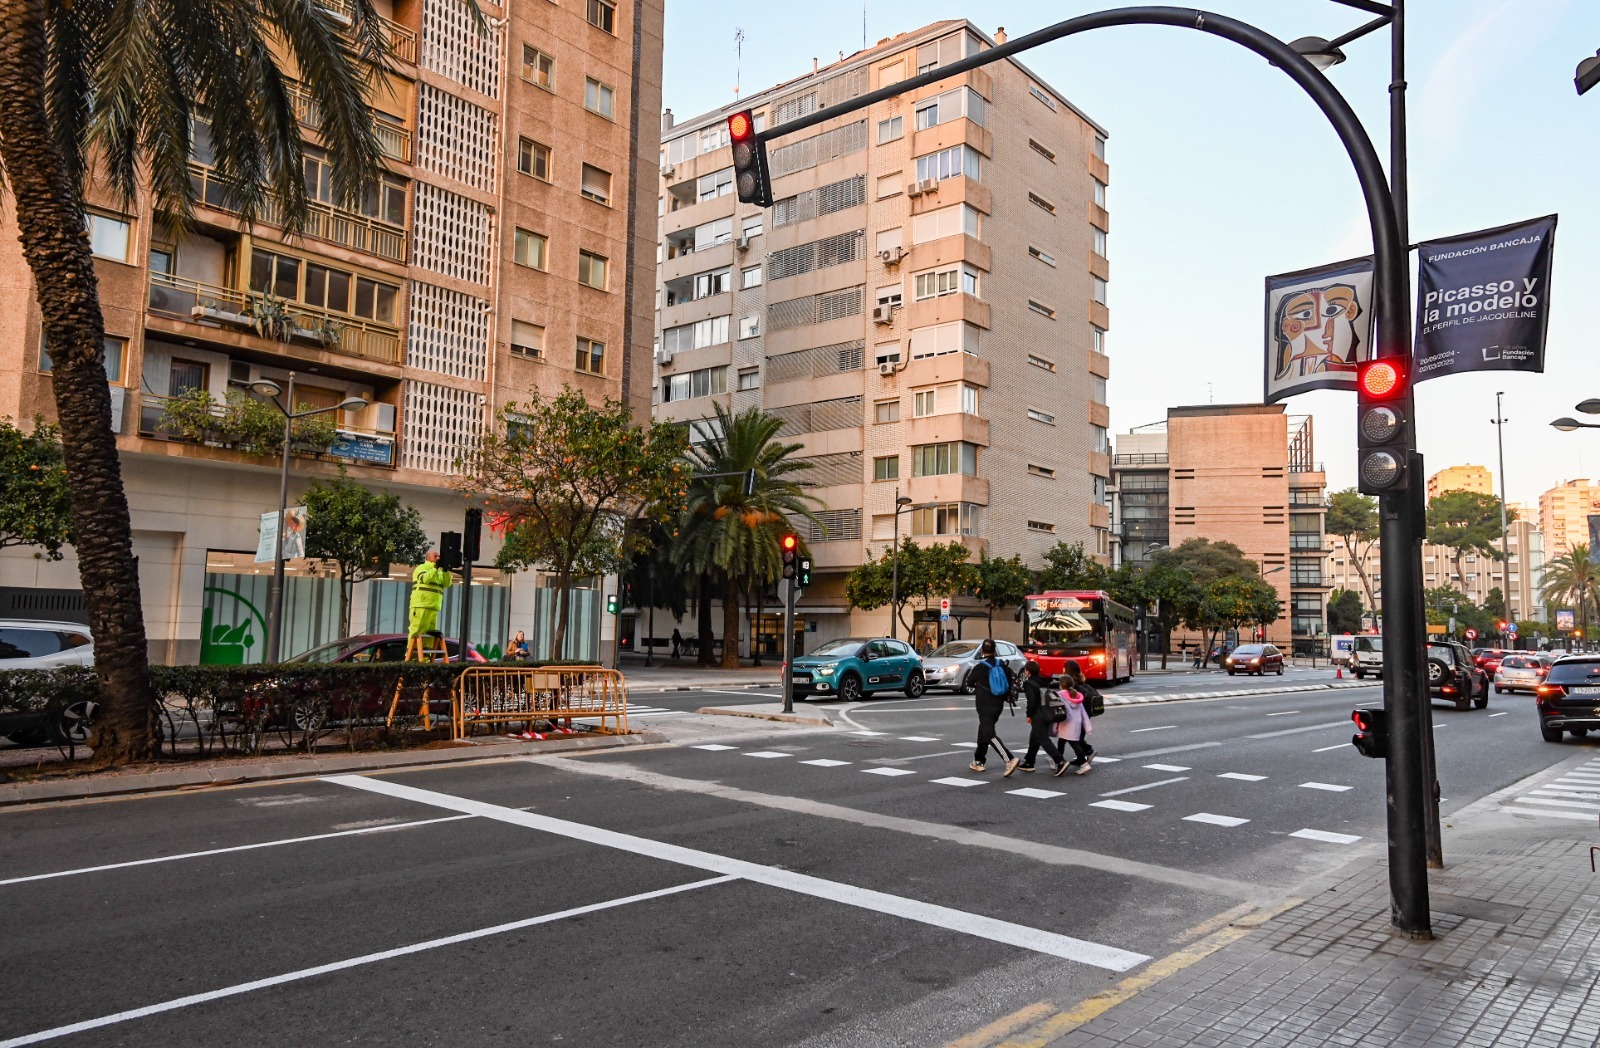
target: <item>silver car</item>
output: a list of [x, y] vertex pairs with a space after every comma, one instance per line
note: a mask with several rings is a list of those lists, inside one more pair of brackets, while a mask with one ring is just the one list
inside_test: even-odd
[[1523, 691], [1535, 693], [1539, 685], [1544, 683], [1549, 667], [1543, 660], [1531, 655], [1514, 655], [1508, 654], [1502, 660], [1494, 676], [1494, 689], [1497, 694], [1510, 691]]
[[[976, 666], [981, 640], [954, 640], [946, 643], [922, 659], [927, 689], [946, 688], [969, 694], [975, 692]], [[997, 656], [1015, 678], [1019, 678], [1027, 663], [1027, 657], [1013, 644], [1003, 641], [995, 641]]]

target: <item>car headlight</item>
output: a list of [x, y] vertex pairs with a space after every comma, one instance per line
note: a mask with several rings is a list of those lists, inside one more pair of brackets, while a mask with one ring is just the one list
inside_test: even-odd
[[837, 663], [818, 667], [815, 672], [819, 676], [831, 676], [837, 671]]

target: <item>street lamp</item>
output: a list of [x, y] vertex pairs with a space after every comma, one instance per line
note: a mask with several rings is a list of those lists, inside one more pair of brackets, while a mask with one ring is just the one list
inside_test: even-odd
[[899, 539], [899, 518], [901, 513], [914, 505], [912, 498], [898, 494], [900, 489], [896, 488], [894, 520], [892, 562], [891, 617], [890, 639], [897, 637], [898, 571]]
[[1345, 54], [1334, 42], [1319, 36], [1306, 36], [1290, 42], [1289, 46], [1303, 57], [1319, 71], [1324, 72], [1346, 60]]
[[1285, 566], [1281, 565], [1268, 569], [1262, 568], [1261, 573], [1262, 577], [1285, 570]]
[[[1563, 417], [1549, 423], [1554, 428], [1563, 432], [1570, 432], [1583, 428], [1600, 428], [1600, 424], [1583, 422], [1571, 417]], [[1593, 415], [1600, 414], [1600, 398], [1589, 398], [1575, 405], [1575, 409], [1581, 413]]]
[[295, 373], [291, 371], [287, 377], [287, 390], [269, 379], [260, 379], [250, 384], [250, 389], [273, 404], [284, 416], [278, 514], [274, 548], [274, 569], [269, 595], [268, 639], [266, 661], [274, 664], [281, 661], [281, 653], [285, 566], [284, 555], [284, 538], [293, 422], [298, 419], [331, 412], [359, 410], [367, 406], [368, 400], [358, 396], [348, 397], [335, 406], [293, 411]]
[[1576, 67], [1575, 84], [1577, 92], [1580, 96], [1600, 83], [1600, 51], [1595, 57], [1585, 59]]

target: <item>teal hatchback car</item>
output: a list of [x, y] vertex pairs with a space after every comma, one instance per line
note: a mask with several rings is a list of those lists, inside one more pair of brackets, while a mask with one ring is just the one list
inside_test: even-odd
[[899, 640], [884, 638], [852, 638], [828, 642], [814, 651], [793, 661], [794, 696], [801, 698], [835, 696], [844, 701], [858, 701], [876, 692], [898, 691], [910, 698], [919, 698], [925, 690], [925, 677], [920, 658], [909, 645]]

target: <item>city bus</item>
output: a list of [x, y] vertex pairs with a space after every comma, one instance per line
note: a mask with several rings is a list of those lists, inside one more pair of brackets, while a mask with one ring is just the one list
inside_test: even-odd
[[1023, 609], [1023, 651], [1049, 676], [1061, 673], [1067, 660], [1076, 661], [1088, 680], [1109, 683], [1131, 680], [1137, 669], [1136, 612], [1100, 591], [1049, 591], [1026, 597]]

